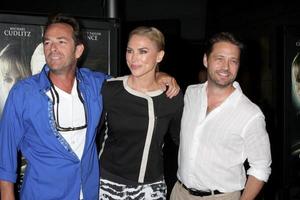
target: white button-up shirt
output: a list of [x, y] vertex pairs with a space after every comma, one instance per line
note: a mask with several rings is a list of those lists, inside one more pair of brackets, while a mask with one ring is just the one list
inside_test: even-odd
[[264, 116], [260, 109], [243, 94], [237, 82], [234, 83], [235, 91], [219, 106], [206, 115], [207, 109], [207, 94], [206, 92], [207, 82], [203, 84], [192, 85], [187, 88], [184, 100], [184, 110], [181, 123], [181, 129], [177, 176], [187, 187], [202, 190], [218, 190], [222, 192], [229, 192], [241, 190], [244, 188], [246, 180], [245, 170], [243, 164], [247, 158], [250, 166], [247, 172], [248, 175], [252, 175], [258, 179], [266, 182], [271, 172], [271, 158], [269, 138], [265, 126]]

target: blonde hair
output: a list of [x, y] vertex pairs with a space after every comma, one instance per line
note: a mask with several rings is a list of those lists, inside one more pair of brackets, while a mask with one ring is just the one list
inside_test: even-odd
[[165, 38], [162, 32], [156, 28], [154, 27], [141, 26], [132, 30], [129, 34], [128, 42], [130, 40], [133, 35], [145, 36], [146, 37], [155, 43], [159, 51], [164, 50], [165, 48]]

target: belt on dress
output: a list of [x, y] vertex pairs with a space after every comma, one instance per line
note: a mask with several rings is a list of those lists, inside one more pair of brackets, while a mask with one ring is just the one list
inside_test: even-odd
[[223, 194], [223, 193], [217, 190], [205, 191], [198, 190], [190, 188], [189, 188], [183, 184], [179, 179], [178, 181], [182, 187], [188, 191], [189, 193], [190, 194], [196, 196], [208, 196], [212, 195]]

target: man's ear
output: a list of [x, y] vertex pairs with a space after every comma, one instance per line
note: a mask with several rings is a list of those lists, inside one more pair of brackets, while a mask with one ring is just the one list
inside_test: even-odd
[[158, 55], [156, 61], [158, 63], [160, 63], [162, 60], [164, 56], [165, 52], [166, 51], [161, 50]]
[[77, 59], [80, 58], [83, 53], [84, 49], [84, 45], [82, 44], [78, 44], [77, 46], [76, 44], [75, 51], [75, 56]]
[[203, 59], [203, 64], [207, 69], [207, 56], [208, 55], [204, 54]]

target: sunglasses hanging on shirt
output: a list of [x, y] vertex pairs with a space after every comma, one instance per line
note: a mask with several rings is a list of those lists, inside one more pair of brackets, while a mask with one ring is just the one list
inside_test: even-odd
[[[79, 84], [77, 84], [77, 93], [79, 98], [83, 105], [85, 116], [85, 124], [81, 126], [75, 127], [64, 127], [60, 126], [59, 119], [59, 95], [56, 89], [49, 76], [48, 74], [48, 78], [50, 82], [51, 86], [50, 91], [52, 99], [54, 118], [55, 123], [57, 131], [63, 131], [63, 132], [79, 130], [84, 129], [87, 127], [87, 115], [85, 107], [83, 98], [79, 90]], [[55, 111], [55, 102], [56, 104], [56, 114]]]

